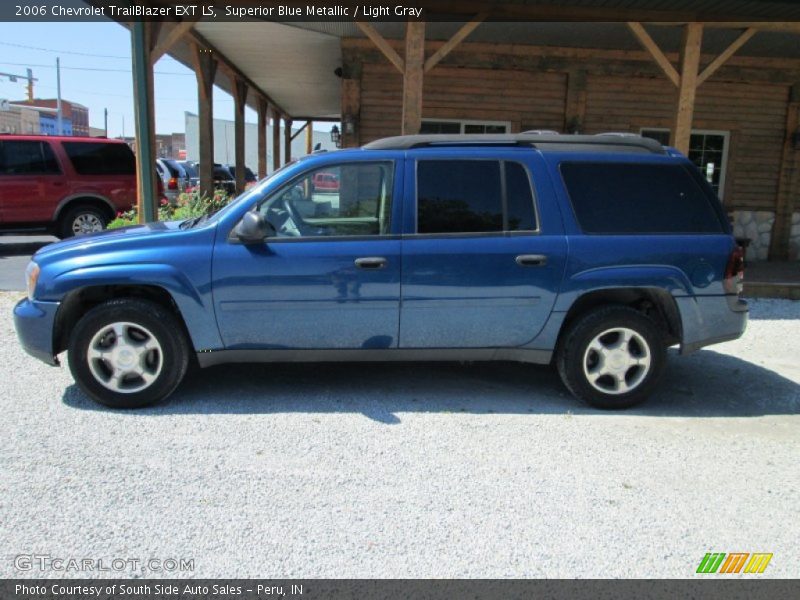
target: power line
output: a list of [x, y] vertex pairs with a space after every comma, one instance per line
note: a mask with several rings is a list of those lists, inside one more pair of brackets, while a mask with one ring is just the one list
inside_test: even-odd
[[100, 55], [101, 54], [88, 53], [66, 50], [59, 50], [9, 42], [0, 42], [1, 45], [3, 45], [21, 48], [39, 51], [63, 54], [68, 54], [98, 58], [120, 59], [131, 60], [130, 56]]
[[[116, 69], [87, 67], [77, 67], [61, 66], [62, 70], [88, 71], [97, 72], [108, 72], [131, 73], [131, 71], [126, 69]], [[55, 69], [55, 65], [20, 63], [16, 63], [0, 61], [0, 64], [14, 66], [21, 66], [42, 68]], [[154, 71], [154, 74], [159, 75], [190, 76], [194, 76], [194, 73], [167, 72], [159, 71]]]

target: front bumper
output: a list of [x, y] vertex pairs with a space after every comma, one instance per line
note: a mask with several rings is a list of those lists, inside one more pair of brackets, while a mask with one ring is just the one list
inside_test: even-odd
[[32, 301], [26, 298], [17, 303], [13, 311], [15, 327], [21, 345], [28, 354], [50, 365], [54, 366], [59, 364], [53, 350], [54, 327], [56, 314], [59, 306], [59, 302], [48, 302]]

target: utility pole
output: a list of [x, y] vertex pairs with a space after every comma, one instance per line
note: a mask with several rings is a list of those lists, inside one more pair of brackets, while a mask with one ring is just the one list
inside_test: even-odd
[[104, 108], [104, 135], [107, 139], [108, 137], [108, 112], [107, 108]]
[[28, 82], [27, 87], [27, 91], [28, 101], [31, 102], [34, 100], [34, 93], [33, 82], [34, 80], [32, 70], [31, 68], [27, 68], [27, 78]]
[[57, 80], [57, 132], [59, 136], [63, 135], [62, 109], [61, 98], [61, 89], [60, 66], [60, 58], [56, 58]]

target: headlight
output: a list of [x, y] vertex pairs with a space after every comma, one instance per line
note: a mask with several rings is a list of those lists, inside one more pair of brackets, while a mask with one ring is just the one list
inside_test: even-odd
[[34, 298], [34, 294], [40, 271], [39, 265], [32, 261], [28, 265], [25, 272], [26, 282], [26, 287], [28, 298], [33, 301]]

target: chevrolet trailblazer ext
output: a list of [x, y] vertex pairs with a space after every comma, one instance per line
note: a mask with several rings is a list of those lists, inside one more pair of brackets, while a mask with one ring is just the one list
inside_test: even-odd
[[[624, 408], [643, 400], [653, 391], [665, 365], [667, 347], [678, 344], [682, 353], [741, 336], [747, 321], [747, 305], [738, 296], [744, 260], [718, 199], [694, 165], [674, 150], [640, 137], [607, 134], [598, 136], [519, 134], [471, 136], [409, 136], [379, 140], [362, 148], [310, 155], [271, 176], [214, 215], [181, 222], [148, 224], [71, 239], [41, 248], [27, 268], [27, 297], [14, 308], [17, 333], [26, 352], [54, 366], [65, 349], [74, 379], [94, 400], [113, 407], [140, 407], [166, 398], [179, 385], [191, 360], [203, 367], [226, 362], [280, 361], [501, 360], [555, 364], [569, 391], [599, 408]], [[339, 189], [316, 191], [313, 183], [318, 173], [335, 174]]]

